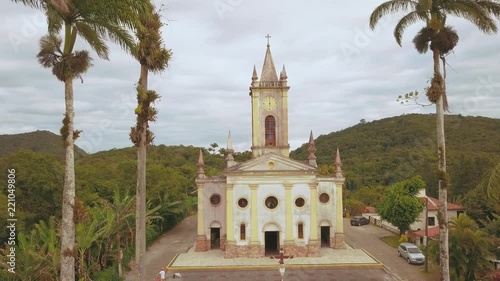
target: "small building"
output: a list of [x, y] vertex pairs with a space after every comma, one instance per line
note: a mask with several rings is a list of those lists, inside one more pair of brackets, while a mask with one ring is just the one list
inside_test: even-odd
[[[439, 228], [438, 217], [439, 201], [437, 198], [429, 197], [426, 194], [425, 189], [423, 189], [418, 196], [418, 198], [424, 205], [424, 209], [419, 216], [418, 220], [409, 227], [413, 230], [409, 234], [409, 236], [414, 243], [418, 245], [420, 244], [424, 244], [426, 235], [425, 232], [425, 224], [427, 219], [427, 228], [428, 235], [427, 235], [430, 239], [435, 238], [439, 236]], [[457, 218], [460, 214], [465, 213], [465, 208], [460, 205], [452, 203], [447, 203], [447, 211], [448, 219], [451, 220], [451, 218]]]
[[[428, 237], [432, 239], [439, 236], [439, 224], [437, 218], [439, 200], [435, 198], [427, 196], [425, 189], [422, 189], [417, 197], [424, 205], [424, 209], [419, 215], [416, 222], [411, 225], [408, 235], [411, 241], [418, 245], [425, 243], [425, 221], [427, 216], [428, 230]], [[371, 223], [395, 233], [399, 234], [399, 229], [395, 226], [385, 220], [382, 220], [380, 215], [377, 212], [375, 208], [371, 206], [366, 206], [362, 216], [369, 218]], [[465, 212], [465, 208], [459, 204], [449, 203], [447, 205], [449, 219], [458, 217], [461, 214]]]
[[342, 207], [342, 189], [345, 179], [342, 172], [339, 150], [331, 157], [335, 167], [333, 174], [325, 176], [319, 174], [316, 161], [314, 139], [311, 131], [309, 136], [308, 159], [298, 161], [289, 158], [288, 127], [288, 95], [289, 89], [286, 71], [284, 65], [278, 77], [270, 50], [268, 43], [260, 79], [254, 66], [249, 96], [252, 112], [249, 118], [252, 123], [252, 159], [243, 163], [237, 163], [234, 159], [231, 133], [228, 138], [226, 161], [227, 167], [221, 175], [213, 177], [207, 177], [204, 172], [204, 158], [201, 150], [198, 162], [198, 175], [196, 179], [198, 198], [198, 223], [195, 251], [224, 250], [226, 258], [249, 257], [258, 257], [277, 254], [282, 247], [288, 255], [314, 257], [319, 255], [319, 247], [345, 248], [343, 228]]

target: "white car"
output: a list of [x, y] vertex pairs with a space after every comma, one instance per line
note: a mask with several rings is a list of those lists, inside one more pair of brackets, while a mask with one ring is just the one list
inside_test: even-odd
[[425, 257], [417, 246], [411, 243], [401, 243], [398, 248], [398, 250], [399, 256], [405, 258], [409, 264], [423, 264], [425, 261]]

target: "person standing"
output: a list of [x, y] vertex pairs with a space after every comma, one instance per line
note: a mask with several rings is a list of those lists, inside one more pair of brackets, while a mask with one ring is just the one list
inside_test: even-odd
[[158, 274], [158, 277], [159, 275], [161, 281], [165, 281], [166, 279], [166, 273], [164, 269], [165, 268], [161, 268], [161, 270]]

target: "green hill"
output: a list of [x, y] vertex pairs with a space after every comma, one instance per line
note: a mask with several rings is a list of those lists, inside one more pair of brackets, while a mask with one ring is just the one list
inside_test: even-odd
[[[365, 186], [385, 186], [421, 174], [428, 186], [428, 192], [435, 196], [437, 179], [435, 173], [437, 165], [435, 118], [433, 114], [425, 115], [411, 114], [369, 122], [364, 122], [343, 130], [320, 136], [315, 139], [317, 161], [323, 170], [333, 169], [332, 164], [336, 148], [340, 149], [344, 172], [346, 176], [346, 188], [352, 190]], [[480, 117], [466, 117], [459, 115], [448, 115], [445, 120], [447, 159], [448, 170], [452, 180], [451, 197], [463, 196], [477, 185], [485, 170], [500, 162], [500, 119]], [[77, 174], [79, 183], [92, 185], [115, 176], [121, 178], [120, 185], [135, 186], [135, 170], [136, 150], [132, 147], [87, 154], [76, 146], [75, 153], [77, 161]], [[154, 173], [154, 166], [158, 172], [165, 173], [165, 169], [179, 177], [177, 183], [178, 187], [185, 192], [194, 188], [194, 178], [199, 148], [191, 146], [169, 146], [160, 145], [148, 147], [148, 163], [151, 163], [151, 177]], [[0, 157], [20, 149], [30, 150], [39, 153], [50, 154], [60, 160], [65, 160], [61, 137], [48, 131], [37, 131], [15, 135], [0, 135]], [[205, 151], [206, 174], [216, 174], [224, 168], [223, 156]], [[307, 160], [307, 143], [289, 154], [293, 158], [299, 160]], [[235, 155], [238, 161], [245, 161], [249, 156], [248, 151]], [[100, 191], [109, 196], [113, 188], [109, 187]]]
[[[389, 185], [416, 175], [421, 175], [427, 183], [429, 193], [435, 195], [437, 179], [435, 173], [437, 166], [437, 157], [435, 116], [431, 114], [427, 115], [411, 114], [364, 123], [336, 132], [319, 136], [315, 141], [318, 165], [327, 165], [331, 166], [337, 147], [339, 147], [346, 177], [346, 187], [352, 190], [365, 186]], [[494, 119], [482, 117], [466, 117], [459, 115], [450, 115], [445, 117], [446, 148], [448, 169], [452, 182], [451, 196], [463, 195], [469, 190], [474, 188], [484, 171], [500, 161], [500, 119]], [[307, 143], [290, 153], [293, 159], [308, 159]]]
[[[17, 150], [29, 150], [34, 152], [52, 155], [62, 162], [65, 158], [65, 152], [62, 137], [51, 132], [42, 130], [37, 131], [25, 133], [8, 135], [0, 135], [0, 158]], [[76, 146], [75, 147], [75, 159], [78, 159], [88, 154], [85, 151]]]

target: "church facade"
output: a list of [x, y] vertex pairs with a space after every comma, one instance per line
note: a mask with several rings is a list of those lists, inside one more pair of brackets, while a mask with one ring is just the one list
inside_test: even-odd
[[195, 251], [224, 250], [226, 258], [249, 257], [258, 257], [277, 254], [282, 247], [287, 255], [318, 257], [320, 247], [345, 248], [343, 230], [342, 189], [345, 179], [342, 174], [339, 150], [333, 160], [335, 170], [332, 175], [319, 175], [316, 161], [314, 141], [312, 131], [309, 137], [308, 158], [300, 161], [289, 158], [288, 130], [288, 79], [284, 65], [278, 78], [268, 42], [260, 79], [254, 66], [250, 91], [252, 114], [252, 159], [241, 164], [234, 161], [231, 134], [228, 138], [226, 161], [227, 166], [222, 175], [213, 177], [205, 176], [203, 155], [201, 150], [198, 161], [198, 175], [196, 181], [198, 196], [198, 215]]

